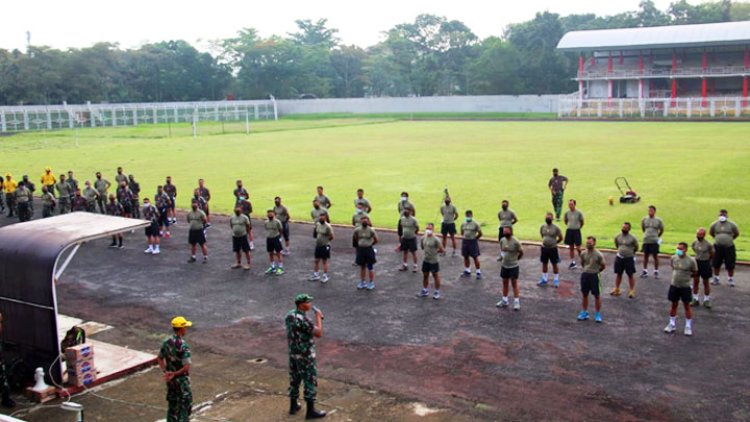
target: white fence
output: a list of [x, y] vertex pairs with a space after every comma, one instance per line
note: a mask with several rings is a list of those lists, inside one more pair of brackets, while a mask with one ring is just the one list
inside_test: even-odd
[[737, 97], [705, 98], [674, 98], [616, 99], [578, 99], [568, 96], [559, 98], [558, 118], [610, 118], [633, 119], [727, 119], [750, 118], [750, 109], [747, 98]]
[[0, 106], [0, 132], [9, 132], [66, 129], [85, 127], [104, 127], [133, 126], [141, 124], [178, 123], [195, 123], [199, 121], [240, 121], [276, 119], [279, 114], [274, 100], [262, 100], [260, 101], [180, 102], [170, 103], [89, 104], [83, 105], [19, 106]]

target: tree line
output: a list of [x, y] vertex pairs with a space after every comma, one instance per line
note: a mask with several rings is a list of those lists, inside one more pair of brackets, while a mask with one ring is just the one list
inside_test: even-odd
[[0, 105], [80, 103], [156, 102], [267, 98], [272, 95], [280, 99], [295, 98], [523, 94], [555, 94], [572, 92], [577, 88], [570, 78], [576, 73], [577, 57], [555, 51], [556, 44], [567, 31], [578, 30], [641, 27], [750, 20], [750, 3], [725, 0], [694, 5], [685, 0], [674, 2], [663, 12], [650, 0], [643, 0], [637, 10], [609, 16], [578, 14], [564, 16], [542, 11], [529, 21], [509, 25], [502, 35], [480, 39], [462, 22], [428, 14], [419, 15], [413, 22], [398, 24], [385, 32], [383, 41], [367, 48], [342, 44], [335, 28], [330, 28], [325, 20], [296, 20], [297, 32], [281, 36], [261, 37], [254, 28], [240, 30], [235, 38], [214, 41], [209, 52], [201, 52], [187, 42], [180, 40], [147, 44], [134, 49], [121, 49], [117, 44], [99, 43], [87, 48], [62, 50], [41, 46], [29, 46], [26, 51], [0, 49]]

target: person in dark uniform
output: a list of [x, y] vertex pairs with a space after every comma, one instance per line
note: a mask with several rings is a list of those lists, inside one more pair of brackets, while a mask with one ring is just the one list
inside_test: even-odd
[[[109, 194], [109, 201], [106, 207], [106, 214], [111, 216], [118, 217], [124, 217], [124, 210], [122, 206], [119, 202], [116, 202], [116, 198], [114, 194]], [[110, 244], [110, 248], [114, 248], [116, 247], [122, 249], [123, 247], [123, 238], [122, 233], [112, 236], [112, 243]]]
[[176, 222], [176, 216], [175, 212], [177, 191], [176, 185], [172, 184], [172, 180], [171, 176], [166, 176], [166, 182], [163, 188], [165, 193], [167, 194], [170, 200], [168, 208], [168, 218], [171, 218], [170, 223], [174, 225]]
[[[300, 391], [300, 384], [304, 383], [304, 396], [307, 406], [306, 419], [318, 419], [326, 416], [326, 412], [315, 410], [315, 403], [317, 391], [317, 376], [315, 338], [320, 338], [323, 334], [323, 313], [312, 305], [313, 297], [307, 294], [300, 294], [295, 297], [295, 308], [287, 313], [285, 317], [286, 331], [288, 343], [290, 388], [289, 386], [290, 407], [289, 414], [294, 415], [302, 408], [298, 400]], [[306, 316], [306, 312], [312, 309], [315, 313], [315, 324]]]
[[99, 198], [99, 194], [96, 189], [92, 188], [90, 180], [85, 180], [85, 187], [82, 193], [87, 202], [87, 212], [94, 213], [96, 212], [96, 203]]
[[68, 174], [66, 181], [70, 187], [70, 193], [71, 203], [75, 192], [79, 187], [79, 182], [74, 178], [74, 174], [72, 170], [70, 170], [66, 173]]
[[189, 422], [192, 411], [192, 394], [190, 380], [190, 370], [192, 363], [191, 348], [184, 338], [187, 332], [187, 328], [192, 326], [192, 322], [187, 320], [183, 316], [178, 316], [171, 321], [174, 334], [163, 342], [157, 359], [164, 376], [167, 387], [167, 393], [166, 397], [168, 405], [166, 422]]
[[240, 197], [244, 197], [244, 198], [249, 200], [249, 194], [247, 190], [243, 187], [243, 181], [238, 179], [236, 182], [236, 189], [234, 189], [233, 194], [234, 195], [236, 200], [235, 205], [236, 206], [238, 205], [240, 201]]
[[94, 187], [98, 193], [97, 204], [101, 213], [103, 214], [107, 213], [105, 209], [107, 204], [108, 190], [111, 186], [111, 183], [107, 180], [102, 178], [101, 172], [96, 172], [96, 179], [94, 182]]
[[120, 183], [116, 193], [118, 201], [123, 207], [124, 211], [124, 217], [131, 218], [133, 214], [134, 196], [128, 185], [127, 181], [120, 182]]
[[141, 192], [140, 184], [135, 180], [133, 175], [131, 173], [128, 177], [128, 186], [133, 195], [133, 218], [140, 219], [140, 190]]
[[29, 180], [29, 176], [27, 175], [23, 175], [22, 180], [18, 185], [22, 184], [26, 186], [26, 187], [30, 192], [32, 200], [29, 202], [29, 206], [31, 214], [33, 217], [34, 209], [33, 195], [36, 189], [35, 184]]
[[207, 218], [207, 225], [206, 223], [207, 228], [211, 226], [210, 210], [209, 205], [211, 198], [210, 190], [205, 187], [205, 183], [204, 179], [199, 179], [198, 184], [199, 182], [198, 191], [200, 196], [205, 202], [205, 208], [203, 209], [206, 214]]
[[41, 197], [43, 206], [42, 213], [43, 218], [47, 218], [52, 216], [56, 205], [56, 200], [53, 194], [49, 191], [47, 186], [43, 184], [42, 189], [42, 195]]
[[85, 197], [83, 197], [80, 189], [77, 189], [72, 200], [71, 207], [72, 212], [84, 212], [88, 211], [88, 202]]
[[14, 194], [19, 222], [23, 222], [31, 220], [32, 214], [32, 210], [30, 205], [33, 201], [33, 197], [31, 193], [28, 189], [25, 184], [19, 184]]

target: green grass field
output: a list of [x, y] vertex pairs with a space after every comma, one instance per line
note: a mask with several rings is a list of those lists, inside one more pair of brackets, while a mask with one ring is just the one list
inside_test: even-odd
[[[294, 219], [308, 220], [316, 185], [322, 184], [333, 201], [332, 220], [341, 224], [350, 222], [356, 188], [363, 187], [374, 208], [372, 215], [376, 227], [394, 227], [397, 221], [396, 203], [402, 190], [410, 192], [420, 222], [439, 221], [438, 211], [444, 186], [448, 185], [456, 207], [474, 209], [476, 219], [486, 223], [486, 237], [496, 237], [497, 215], [501, 199], [508, 199], [519, 218], [515, 235], [525, 240], [538, 240], [538, 229], [551, 205], [546, 183], [554, 166], [571, 179], [565, 198], [576, 198], [587, 220], [583, 235], [593, 234], [600, 239], [600, 246], [610, 246], [623, 220], [638, 224], [649, 204], [655, 204], [666, 225], [664, 251], [671, 252], [673, 243], [693, 240], [695, 229], [715, 221], [719, 208], [727, 208], [741, 230], [750, 226], [750, 181], [746, 164], [750, 162], [750, 125], [739, 123], [673, 123], [412, 121], [389, 116], [348, 117], [335, 115], [324, 118], [300, 118], [252, 123], [251, 134], [233, 133], [222, 135], [219, 126], [203, 125], [196, 140], [189, 126], [150, 125], [131, 128], [107, 128], [14, 135], [0, 138], [0, 154], [4, 168], [18, 177], [27, 173], [37, 182], [44, 166], [51, 165], [57, 174], [72, 168], [81, 182], [100, 170], [111, 180], [119, 164], [135, 175], [149, 195], [170, 174], [179, 189], [178, 205], [185, 208], [199, 177], [205, 178], [213, 194], [212, 211], [229, 212], [233, 202], [232, 191], [236, 178], [245, 180], [258, 217], [271, 205], [273, 196], [282, 196]], [[625, 175], [643, 198], [642, 204], [608, 206], [608, 198], [620, 196], [612, 180]], [[738, 240], [738, 256], [750, 261], [750, 237], [743, 235]]]

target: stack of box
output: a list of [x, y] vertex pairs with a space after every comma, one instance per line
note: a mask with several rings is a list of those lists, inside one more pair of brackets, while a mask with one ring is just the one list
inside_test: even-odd
[[68, 384], [78, 387], [88, 386], [96, 380], [96, 369], [94, 363], [94, 354], [93, 345], [86, 343], [68, 348], [65, 350], [68, 378]]

